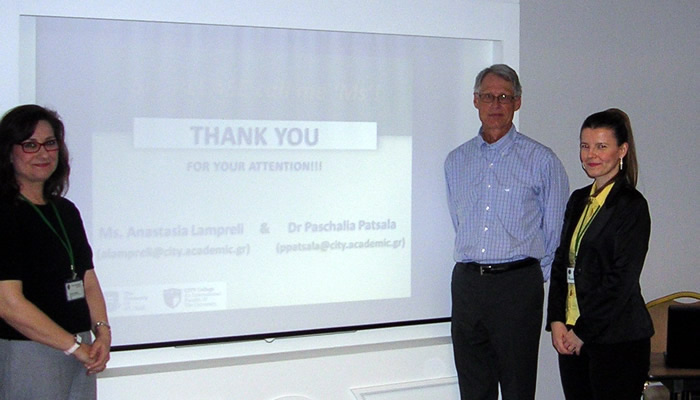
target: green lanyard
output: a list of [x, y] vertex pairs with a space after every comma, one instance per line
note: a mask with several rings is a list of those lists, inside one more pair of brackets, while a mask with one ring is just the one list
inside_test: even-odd
[[[574, 244], [574, 263], [578, 254], [580, 246], [581, 241], [585, 233], [598, 213], [602, 207], [602, 204], [597, 207], [586, 223], [581, 226], [576, 236]], [[608, 180], [605, 184], [595, 190], [595, 192], [589, 197], [589, 201], [586, 206], [582, 215], [583, 219], [588, 212], [589, 208], [593, 202], [597, 197], [606, 187], [615, 183], [615, 178]]]
[[[576, 236], [574, 244], [574, 255], [575, 253], [574, 260], [577, 257], [581, 242], [584, 235], [594, 219], [601, 208], [600, 206], [595, 206], [597, 207], [589, 219], [580, 228]], [[590, 206], [591, 206], [593, 198], [592, 197], [586, 206], [582, 215], [584, 219], [588, 211]]]
[[27, 202], [37, 213], [56, 236], [67, 251], [70, 263], [70, 267], [72, 274], [72, 279], [77, 279], [77, 274], [74, 266], [75, 264], [74, 255], [68, 235], [56, 206], [50, 200], [49, 203], [52, 207], [59, 223], [63, 236], [62, 238], [51, 223], [39, 208], [20, 193], [20, 198]]

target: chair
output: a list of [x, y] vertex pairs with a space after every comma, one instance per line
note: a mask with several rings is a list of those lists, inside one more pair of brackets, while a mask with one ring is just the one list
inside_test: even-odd
[[[670, 305], [694, 303], [700, 301], [700, 293], [687, 291], [683, 291], [670, 294], [648, 302], [646, 306], [650, 314], [653, 324], [655, 332], [651, 339], [651, 353], [662, 353], [666, 351], [668, 309]], [[645, 400], [667, 400], [671, 397], [667, 388], [660, 384], [651, 385], [647, 381], [645, 388], [643, 398]]]

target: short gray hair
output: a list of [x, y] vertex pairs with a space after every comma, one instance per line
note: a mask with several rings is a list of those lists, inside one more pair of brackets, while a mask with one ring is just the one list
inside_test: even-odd
[[522, 88], [516, 71], [506, 64], [495, 64], [482, 70], [477, 76], [475, 80], [474, 93], [479, 93], [482, 82], [487, 74], [494, 74], [504, 79], [512, 84], [515, 97], [520, 97], [522, 94]]

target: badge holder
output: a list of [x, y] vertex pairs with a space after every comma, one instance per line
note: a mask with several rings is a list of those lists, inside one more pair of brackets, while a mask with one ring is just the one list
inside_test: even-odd
[[66, 297], [68, 301], [72, 301], [81, 299], [85, 298], [85, 292], [83, 280], [78, 278], [73, 266], [71, 264], [71, 270], [73, 271], [72, 278], [65, 281]]

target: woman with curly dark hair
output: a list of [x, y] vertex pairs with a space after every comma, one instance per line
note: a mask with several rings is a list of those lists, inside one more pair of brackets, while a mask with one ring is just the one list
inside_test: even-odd
[[104, 370], [109, 359], [111, 336], [104, 299], [93, 265], [92, 253], [79, 212], [75, 205], [63, 196], [68, 189], [69, 161], [64, 135], [64, 127], [57, 113], [37, 105], [21, 105], [7, 112], [0, 122], [0, 383], [0, 398], [7, 400], [20, 399], [96, 399], [95, 374]]

